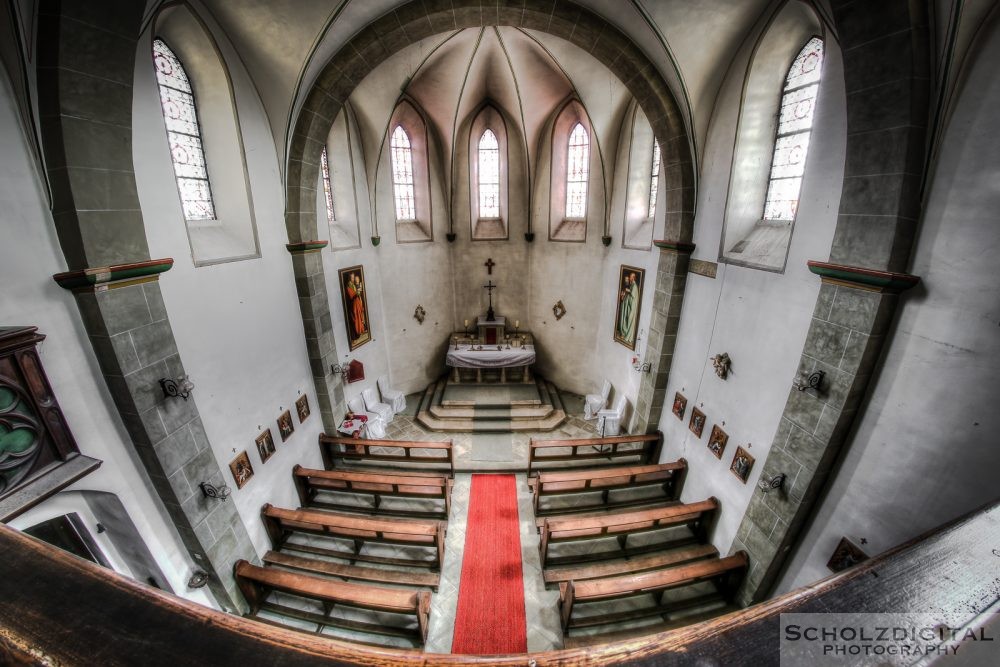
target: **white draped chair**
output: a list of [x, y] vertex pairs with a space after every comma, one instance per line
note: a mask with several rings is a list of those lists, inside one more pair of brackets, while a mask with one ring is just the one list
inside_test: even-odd
[[388, 377], [383, 375], [377, 379], [377, 383], [382, 399], [385, 403], [389, 404], [395, 415], [404, 411], [406, 407], [406, 398], [402, 391], [390, 388]]
[[609, 380], [605, 379], [602, 384], [601, 389], [599, 394], [588, 394], [585, 398], [585, 404], [584, 419], [588, 420], [596, 418], [599, 411], [606, 407], [612, 386]]
[[385, 403], [380, 402], [375, 390], [372, 386], [362, 391], [362, 396], [366, 410], [378, 414], [386, 425], [392, 422], [394, 414], [392, 407]]
[[364, 415], [367, 419], [366, 425], [364, 431], [364, 437], [372, 439], [386, 439], [386, 434], [385, 425], [381, 417], [377, 414], [366, 411], [362, 397], [358, 396], [348, 401], [348, 409], [356, 415]]
[[623, 395], [618, 397], [613, 408], [600, 410], [597, 414], [597, 432], [603, 437], [617, 436], [620, 432], [623, 418], [628, 404], [626, 397]]

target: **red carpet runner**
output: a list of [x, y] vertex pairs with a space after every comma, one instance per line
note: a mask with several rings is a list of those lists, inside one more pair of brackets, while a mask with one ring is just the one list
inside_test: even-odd
[[488, 475], [476, 474], [472, 479], [463, 562], [452, 649], [452, 653], [488, 655], [527, 652], [526, 629], [516, 486], [514, 475]]

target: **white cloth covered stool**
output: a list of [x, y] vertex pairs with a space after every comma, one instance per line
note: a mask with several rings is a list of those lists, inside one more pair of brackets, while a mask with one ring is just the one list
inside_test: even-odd
[[364, 415], [367, 419], [366, 425], [363, 432], [363, 437], [373, 439], [386, 439], [386, 434], [385, 425], [381, 417], [374, 413], [367, 412], [364, 408], [364, 403], [362, 398], [359, 396], [348, 401], [348, 409], [356, 415]]
[[377, 380], [377, 384], [382, 398], [385, 403], [389, 404], [395, 415], [402, 412], [406, 409], [406, 400], [405, 395], [401, 391], [390, 388], [388, 377], [382, 374]]
[[597, 414], [597, 432], [603, 437], [617, 436], [620, 432], [622, 419], [623, 419], [627, 404], [627, 398], [623, 395], [618, 397], [613, 408], [600, 410]]
[[588, 394], [585, 398], [585, 404], [584, 419], [588, 420], [596, 418], [599, 411], [606, 407], [612, 386], [609, 380], [605, 379], [602, 384], [600, 394]]
[[394, 414], [392, 407], [385, 403], [380, 402], [374, 388], [370, 388], [363, 390], [361, 395], [363, 399], [366, 410], [378, 414], [386, 425], [392, 422]]

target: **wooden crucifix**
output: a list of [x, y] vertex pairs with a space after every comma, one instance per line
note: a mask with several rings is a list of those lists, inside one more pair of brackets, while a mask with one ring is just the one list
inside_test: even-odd
[[498, 287], [492, 284], [492, 280], [489, 280], [487, 285], [484, 285], [483, 288], [488, 290], [489, 300], [489, 306], [486, 319], [488, 321], [495, 321], [495, 316], [494, 311], [492, 305], [492, 291]]
[[484, 264], [484, 266], [486, 266], [488, 270], [488, 275], [492, 275], [492, 268], [497, 264], [491, 259], [493, 258], [488, 258], [488, 259]]

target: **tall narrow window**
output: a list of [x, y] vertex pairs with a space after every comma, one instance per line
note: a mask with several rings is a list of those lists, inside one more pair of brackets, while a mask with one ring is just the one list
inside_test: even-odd
[[399, 221], [407, 221], [416, 219], [414, 195], [413, 159], [410, 139], [402, 126], [397, 126], [392, 133], [390, 145], [396, 220]]
[[496, 136], [489, 128], [483, 132], [478, 144], [479, 211], [479, 217], [485, 219], [500, 218], [500, 170], [499, 143]]
[[186, 220], [211, 220], [216, 218], [192, 87], [181, 63], [163, 40], [155, 39], [153, 43], [153, 56], [161, 102], [176, 179]]
[[589, 140], [587, 132], [581, 123], [577, 123], [571, 131], [568, 146], [566, 197], [565, 217], [575, 219], [586, 218], [587, 193], [589, 170]]
[[336, 220], [335, 215], [333, 195], [333, 189], [331, 181], [328, 156], [327, 147], [324, 145], [321, 155], [321, 166], [328, 223], [332, 224]]
[[647, 216], [651, 220], [654, 216], [656, 208], [658, 184], [658, 180], [660, 168], [660, 148], [658, 142], [654, 138], [651, 172], [649, 196]]
[[786, 78], [781, 101], [777, 133], [763, 215], [763, 220], [793, 222], [796, 216], [801, 185], [809, 144], [823, 57], [823, 42], [817, 36], [808, 41], [793, 62]]

